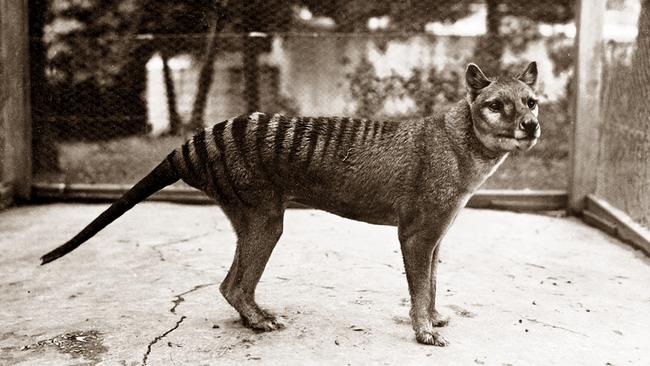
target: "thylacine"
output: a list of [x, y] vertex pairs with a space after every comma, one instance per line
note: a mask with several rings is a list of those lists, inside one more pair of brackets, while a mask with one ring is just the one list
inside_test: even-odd
[[342, 118], [293, 118], [255, 113], [219, 123], [199, 133], [180, 148], [172, 152], [149, 174], [71, 240], [42, 257], [43, 265], [73, 250], [146, 197], [180, 179], [203, 191], [216, 200], [230, 220], [238, 239], [234, 261], [220, 288], [222, 294], [239, 313], [244, 323], [253, 329], [272, 330], [283, 327], [275, 317], [259, 307], [254, 300], [255, 289], [273, 249], [282, 233], [284, 211], [288, 202], [297, 202], [356, 220], [397, 226], [411, 300], [411, 320], [418, 342], [442, 346], [448, 343], [434, 329], [447, 323], [435, 309], [437, 255], [440, 241], [469, 197], [488, 177], [512, 150], [531, 148], [541, 133], [537, 119], [537, 98], [534, 91], [537, 75], [537, 65], [532, 61], [520, 76], [488, 79], [475, 64], [469, 64], [466, 73], [467, 98], [460, 101], [445, 114], [418, 120], [398, 122]]

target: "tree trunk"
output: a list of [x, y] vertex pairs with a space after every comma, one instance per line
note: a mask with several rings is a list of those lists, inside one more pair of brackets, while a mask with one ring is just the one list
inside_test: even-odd
[[58, 163], [58, 151], [54, 142], [55, 136], [54, 126], [45, 120], [48, 108], [44, 96], [48, 94], [48, 84], [45, 75], [45, 48], [42, 41], [47, 9], [47, 0], [30, 0], [28, 4], [29, 10], [29, 35], [31, 40], [29, 45], [30, 59], [30, 75], [32, 114], [32, 150], [33, 172], [38, 173], [56, 172], [60, 170]]
[[503, 41], [500, 32], [500, 27], [502, 15], [499, 9], [499, 0], [486, 0], [486, 6], [487, 10], [486, 19], [486, 34], [478, 39], [474, 54], [475, 60], [487, 75], [498, 75], [501, 70], [501, 60], [504, 49]]
[[207, 96], [213, 81], [214, 65], [218, 48], [218, 39], [219, 32], [223, 27], [224, 22], [220, 21], [216, 12], [212, 18], [211, 31], [207, 43], [205, 55], [199, 77], [196, 95], [188, 127], [189, 131], [200, 131], [204, 126], [204, 114], [207, 101]]
[[162, 50], [163, 73], [167, 102], [167, 106], [169, 117], [169, 126], [168, 135], [179, 135], [181, 132], [182, 122], [177, 110], [176, 96], [175, 87], [169, 66], [169, 56], [167, 50]]
[[246, 113], [252, 113], [259, 110], [259, 89], [258, 82], [259, 78], [258, 55], [260, 55], [258, 38], [252, 37], [244, 38], [243, 67], [244, 89], [244, 96], [246, 103]]

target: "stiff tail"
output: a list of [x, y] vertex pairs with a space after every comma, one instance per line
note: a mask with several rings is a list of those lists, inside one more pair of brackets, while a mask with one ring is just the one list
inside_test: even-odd
[[165, 187], [178, 181], [180, 177], [173, 164], [172, 160], [174, 152], [172, 153], [146, 176], [135, 185], [74, 237], [67, 242], [41, 257], [42, 262], [41, 265], [51, 262], [65, 255], [75, 249], [122, 215], [131, 208], [151, 195]]

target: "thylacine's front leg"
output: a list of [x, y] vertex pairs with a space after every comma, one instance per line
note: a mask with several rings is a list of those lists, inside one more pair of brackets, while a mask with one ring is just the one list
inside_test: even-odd
[[428, 311], [433, 327], [443, 327], [447, 325], [449, 321], [449, 317], [444, 316], [437, 311], [436, 306], [436, 299], [437, 277], [438, 255], [440, 247], [440, 242], [436, 245], [432, 255], [430, 276], [431, 286], [431, 299]]
[[430, 218], [421, 213], [414, 215], [405, 215], [400, 221], [398, 228], [399, 236], [411, 300], [411, 306], [410, 315], [417, 341], [421, 343], [439, 346], [445, 346], [449, 343], [434, 329], [447, 324], [447, 320], [438, 313], [435, 307], [437, 256], [440, 242], [450, 224], [455, 216], [456, 212], [449, 212], [434, 218]]

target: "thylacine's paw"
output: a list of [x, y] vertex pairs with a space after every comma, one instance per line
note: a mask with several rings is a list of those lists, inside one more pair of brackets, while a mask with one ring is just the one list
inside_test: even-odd
[[444, 316], [436, 311], [431, 315], [430, 315], [432, 327], [443, 327], [447, 326], [450, 320], [450, 317], [446, 316]]
[[423, 330], [416, 332], [416, 339], [419, 343], [441, 347], [445, 347], [450, 343], [437, 332]]
[[443, 347], [448, 345], [448, 341], [444, 338], [436, 331], [434, 329], [431, 324], [431, 320], [420, 322], [418, 326], [413, 326], [416, 334], [416, 339], [419, 343], [436, 346]]
[[277, 320], [276, 317], [265, 312], [263, 317], [255, 317], [255, 319], [251, 319], [244, 316], [242, 316], [242, 323], [247, 327], [260, 332], [264, 332], [278, 330], [285, 328], [284, 324]]

